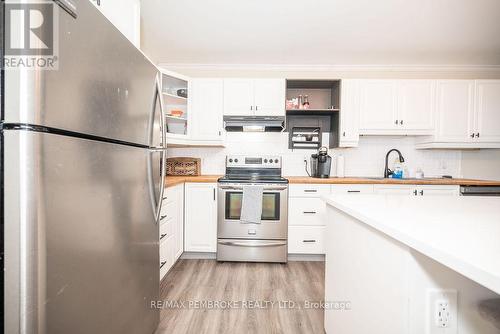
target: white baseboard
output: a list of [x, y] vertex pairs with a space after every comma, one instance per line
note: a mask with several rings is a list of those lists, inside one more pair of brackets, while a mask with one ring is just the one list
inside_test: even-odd
[[185, 252], [181, 255], [181, 259], [211, 259], [215, 260], [216, 258], [216, 253], [214, 252]]
[[288, 254], [288, 261], [313, 261], [324, 262], [325, 260], [325, 255], [323, 254]]
[[[325, 262], [325, 255], [321, 254], [288, 254], [288, 261], [320, 261]], [[208, 252], [185, 252], [181, 255], [181, 259], [203, 259], [216, 260], [216, 253]]]

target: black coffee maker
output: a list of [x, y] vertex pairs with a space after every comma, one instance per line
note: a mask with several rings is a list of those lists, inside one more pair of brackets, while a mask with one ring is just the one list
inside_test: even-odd
[[331, 162], [332, 158], [328, 155], [328, 151], [327, 147], [320, 147], [317, 154], [312, 154], [310, 159], [311, 169], [311, 177], [320, 178], [329, 178], [330, 176]]

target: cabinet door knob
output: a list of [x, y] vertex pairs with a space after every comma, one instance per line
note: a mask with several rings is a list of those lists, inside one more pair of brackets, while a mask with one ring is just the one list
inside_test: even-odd
[[166, 263], [166, 261], [162, 261], [164, 262], [161, 262], [160, 266], [160, 270]]
[[478, 132], [476, 135], [477, 139], [478, 138], [480, 137], [480, 133]]
[[422, 196], [424, 195], [424, 191], [422, 189], [420, 192], [421, 197]]
[[403, 125], [403, 120], [400, 120], [400, 125]]
[[418, 193], [417, 190], [413, 190], [415, 191], [413, 192], [416, 197]]
[[475, 136], [474, 132], [472, 135], [471, 133], [471, 138], [474, 138]]
[[168, 234], [161, 234], [160, 239], [161, 240]]
[[344, 138], [346, 135], [346, 133], [344, 131], [343, 134]]
[[250, 110], [253, 110], [253, 106], [252, 107], [251, 105]]
[[258, 110], [258, 106], [255, 106], [255, 110], [257, 111]]
[[398, 120], [395, 120], [395, 124], [398, 125]]

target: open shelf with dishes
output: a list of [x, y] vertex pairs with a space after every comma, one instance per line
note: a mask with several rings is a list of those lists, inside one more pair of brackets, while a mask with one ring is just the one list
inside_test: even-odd
[[164, 112], [164, 116], [166, 121], [167, 131], [168, 135], [187, 135], [188, 129], [188, 80], [173, 75], [168, 73], [162, 73], [162, 92], [161, 96], [163, 100]]

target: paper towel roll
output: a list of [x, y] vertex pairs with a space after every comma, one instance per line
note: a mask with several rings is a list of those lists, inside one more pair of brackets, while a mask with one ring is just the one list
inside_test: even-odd
[[344, 169], [344, 159], [343, 155], [339, 155], [337, 156], [336, 171], [336, 176], [339, 177], [344, 177], [345, 174]]

